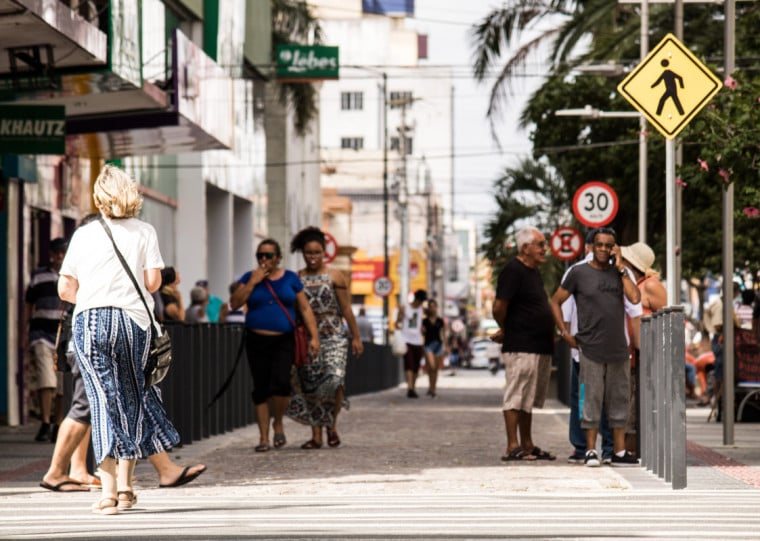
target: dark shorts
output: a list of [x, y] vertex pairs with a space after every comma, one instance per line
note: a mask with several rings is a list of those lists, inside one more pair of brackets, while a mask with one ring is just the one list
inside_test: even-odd
[[84, 384], [78, 364], [72, 355], [67, 355], [67, 361], [70, 365], [73, 385], [72, 402], [67, 417], [83, 424], [90, 424], [91, 422], [89, 402], [86, 393]]
[[291, 386], [291, 368], [294, 361], [294, 333], [289, 333], [278, 335], [265, 335], [257, 334], [251, 331], [246, 331], [246, 352], [253, 380], [253, 400], [256, 405], [264, 403], [272, 396], [290, 396], [292, 391]]
[[424, 349], [422, 345], [414, 345], [407, 343], [407, 352], [403, 355], [404, 369], [406, 371], [419, 372], [421, 361], [424, 355]]

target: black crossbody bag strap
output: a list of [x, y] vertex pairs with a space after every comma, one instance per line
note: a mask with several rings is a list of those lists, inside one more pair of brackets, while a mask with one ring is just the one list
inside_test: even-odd
[[158, 335], [160, 332], [157, 327], [154, 320], [153, 315], [141, 290], [136, 279], [123, 256], [116, 244], [111, 231], [108, 225], [105, 221], [101, 214], [98, 219], [112, 243], [115, 252], [119, 260], [133, 284], [138, 293], [143, 304], [150, 318], [151, 326]]

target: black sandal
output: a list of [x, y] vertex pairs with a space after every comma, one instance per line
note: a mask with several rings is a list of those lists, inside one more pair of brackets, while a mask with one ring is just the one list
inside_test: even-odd
[[301, 448], [307, 450], [314, 450], [319, 449], [321, 448], [323, 444], [313, 439], [310, 440], [301, 445]]
[[331, 430], [330, 428], [327, 432], [328, 438], [328, 445], [331, 447], [338, 447], [341, 443], [341, 441], [336, 430]]

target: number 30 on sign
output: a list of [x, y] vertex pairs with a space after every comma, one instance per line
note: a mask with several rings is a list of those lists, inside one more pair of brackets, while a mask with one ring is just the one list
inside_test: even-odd
[[579, 222], [589, 227], [600, 227], [609, 224], [616, 216], [618, 209], [618, 198], [614, 190], [608, 185], [602, 182], [592, 181], [581, 186], [575, 193], [573, 200], [573, 211]]

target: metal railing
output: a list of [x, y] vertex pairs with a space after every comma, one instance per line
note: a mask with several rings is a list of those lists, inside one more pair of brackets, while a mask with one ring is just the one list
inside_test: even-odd
[[[166, 328], [172, 339], [173, 363], [169, 373], [160, 386], [165, 407], [169, 417], [181, 435], [182, 443], [186, 444], [230, 431], [255, 422], [256, 418], [252, 398], [252, 382], [247, 360], [243, 352], [230, 386], [214, 405], [208, 408], [208, 404], [223, 384], [232, 369], [244, 334], [243, 326], [235, 324], [179, 324], [166, 324]], [[403, 376], [398, 359], [393, 357], [389, 346], [366, 344], [364, 353], [359, 360], [349, 353], [345, 391], [346, 396], [378, 391], [397, 386]]]
[[685, 373], [685, 341], [683, 308], [679, 306], [666, 308], [641, 318], [641, 352], [639, 364], [639, 430], [641, 457], [641, 465], [677, 489], [685, 488], [687, 481], [686, 454]]

